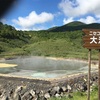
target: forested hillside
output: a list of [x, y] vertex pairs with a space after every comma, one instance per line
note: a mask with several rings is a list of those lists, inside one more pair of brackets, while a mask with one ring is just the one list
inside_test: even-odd
[[3, 25], [1, 22], [0, 25], [0, 54], [5, 53], [9, 53], [10, 50], [14, 50], [16, 47], [16, 49], [19, 48], [19, 49], [23, 47], [22, 46], [28, 43], [29, 43], [30, 36], [29, 35], [24, 33], [21, 31], [16, 31], [14, 27], [7, 25]]
[[[64, 31], [58, 31], [58, 27], [49, 29], [50, 30], [32, 31], [19, 31], [15, 30], [15, 28], [11, 26], [7, 25], [2, 25], [4, 24], [0, 23], [0, 58], [3, 57], [7, 57], [20, 56], [25, 55], [42, 56], [48, 56], [59, 57], [76, 58], [82, 58], [86, 59], [87, 57], [87, 52], [88, 50], [82, 47], [83, 43], [82, 38], [84, 34], [80, 29], [80, 27], [79, 29], [75, 31], [75, 29], [73, 32], [73, 28], [72, 28], [72, 32], [69, 28], [70, 31], [68, 31], [68, 28], [64, 28]], [[66, 25], [60, 27], [60, 30], [63, 27], [67, 26], [72, 27], [76, 27], [78, 28], [80, 26], [85, 25], [84, 23], [74, 22], [75, 23], [70, 23]], [[94, 58], [98, 57], [95, 55], [96, 51], [93, 51], [94, 55]], [[54, 29], [55, 30], [56, 28], [56, 31], [50, 31]]]

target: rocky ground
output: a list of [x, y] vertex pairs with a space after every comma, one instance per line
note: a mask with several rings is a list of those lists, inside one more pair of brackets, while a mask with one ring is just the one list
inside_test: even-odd
[[[51, 97], [61, 97], [65, 95], [71, 96], [70, 93], [77, 91], [87, 91], [87, 83], [88, 79], [87, 78], [87, 74], [80, 74], [68, 76], [61, 77], [56, 79], [49, 79], [43, 80], [39, 79], [35, 79], [23, 77], [15, 77], [14, 75], [14, 77], [6, 75], [4, 75], [0, 74], [0, 100], [47, 100]], [[91, 74], [91, 80], [90, 78], [91, 87], [97, 84], [98, 84], [98, 76], [97, 72], [95, 72]], [[94, 61], [91, 63], [95, 66], [96, 66], [98, 62]]]
[[[72, 92], [77, 91], [87, 91], [87, 76], [86, 74], [82, 75], [84, 74], [80, 74], [78, 75], [74, 75], [69, 77], [65, 77], [57, 79], [47, 80], [33, 79], [23, 78], [6, 76], [4, 75], [0, 75], [0, 100], [47, 100], [51, 97], [61, 97], [65, 94], [69, 94], [68, 95]], [[91, 86], [92, 86], [98, 83], [97, 81], [98, 81], [97, 73], [92, 73], [91, 76]]]

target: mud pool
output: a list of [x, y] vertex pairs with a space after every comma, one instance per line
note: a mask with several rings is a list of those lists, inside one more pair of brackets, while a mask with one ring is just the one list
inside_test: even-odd
[[75, 60], [59, 59], [50, 58], [42, 57], [23, 57], [25, 58], [20, 57], [16, 59], [2, 60], [1, 59], [0, 63], [15, 64], [17, 64], [17, 66], [15, 67], [3, 68], [2, 66], [0, 69], [0, 73], [5, 74], [20, 76], [28, 77], [37, 78], [54, 78], [61, 77], [65, 75], [69, 75], [74, 74], [87, 72], [88, 70], [88, 66], [87, 66], [88, 64], [87, 63], [83, 61]]

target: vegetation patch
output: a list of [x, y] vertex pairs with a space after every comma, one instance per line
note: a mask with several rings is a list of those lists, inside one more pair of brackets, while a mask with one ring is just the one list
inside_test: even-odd
[[[19, 31], [15, 30], [15, 28], [11, 26], [7, 25], [2, 25], [4, 24], [0, 23], [0, 57], [6, 57], [21, 56], [25, 55], [42, 56], [60, 57], [69, 58], [74, 58], [87, 59], [87, 56], [88, 50], [84, 48], [83, 47], [82, 45], [84, 44], [82, 40], [82, 38], [84, 35], [84, 34], [80, 29], [78, 30], [69, 31], [64, 29], [66, 31], [53, 31], [52, 29], [43, 31]], [[73, 26], [73, 23], [68, 24], [68, 27], [79, 27], [79, 25], [86, 25], [84, 24], [75, 22]], [[93, 57], [94, 59], [98, 59], [97, 52], [95, 49], [93, 52]]]

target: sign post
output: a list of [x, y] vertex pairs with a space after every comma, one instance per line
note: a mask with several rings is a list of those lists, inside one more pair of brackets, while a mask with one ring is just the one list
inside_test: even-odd
[[83, 40], [84, 42], [83, 47], [89, 49], [89, 53], [88, 57], [89, 63], [88, 76], [88, 99], [86, 100], [90, 100], [90, 85], [91, 71], [91, 49], [95, 49], [99, 50], [99, 59], [98, 72], [98, 100], [100, 100], [100, 29], [84, 29], [82, 30], [85, 34], [84, 38], [83, 36]]
[[91, 49], [89, 49], [88, 59], [89, 63], [88, 67], [89, 65], [88, 72], [88, 100], [90, 100], [90, 84], [91, 72]]
[[99, 99], [97, 100], [100, 100], [100, 48], [99, 50], [99, 60], [98, 73], [99, 73], [98, 76], [98, 97]]

